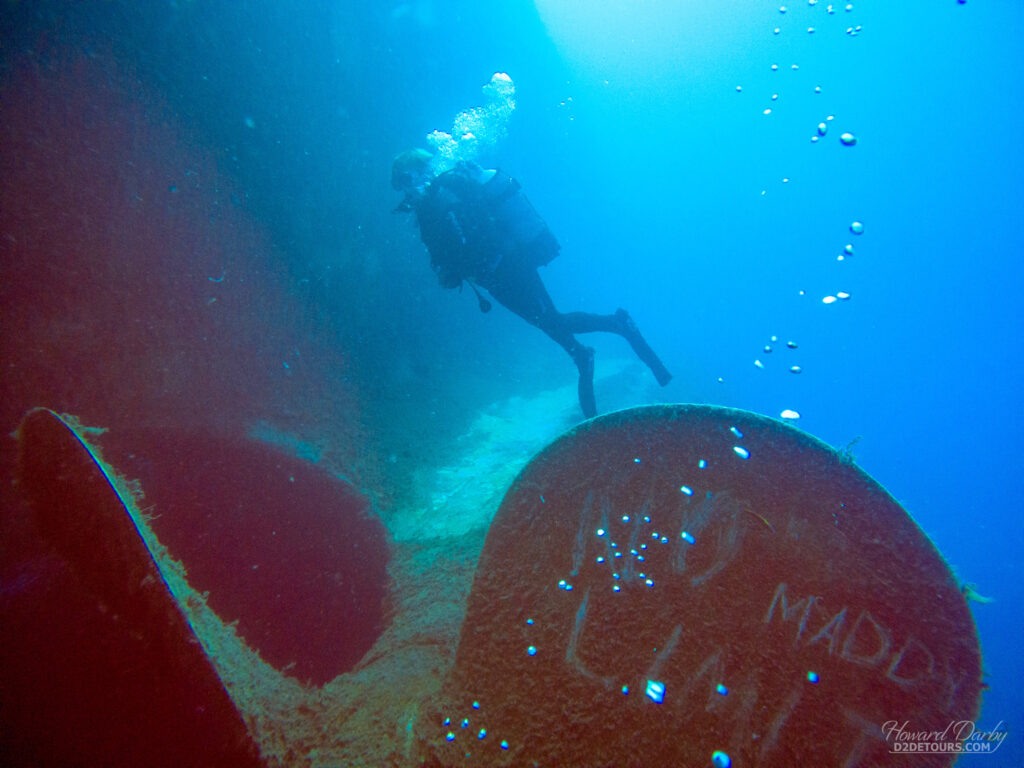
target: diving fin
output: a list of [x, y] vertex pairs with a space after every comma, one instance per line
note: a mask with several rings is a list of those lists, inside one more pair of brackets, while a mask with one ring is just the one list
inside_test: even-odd
[[672, 375], [645, 340], [628, 312], [620, 307], [615, 314], [619, 324], [619, 333], [628, 341], [638, 358], [649, 367], [661, 387], [665, 387], [671, 380]]

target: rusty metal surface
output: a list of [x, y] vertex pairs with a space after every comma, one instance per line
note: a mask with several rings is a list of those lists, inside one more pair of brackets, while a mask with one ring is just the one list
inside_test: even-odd
[[[441, 702], [422, 727], [429, 761], [440, 765], [699, 766], [883, 765], [892, 761], [881, 727], [887, 720], [909, 721], [916, 730], [936, 729], [976, 716], [981, 688], [980, 652], [972, 617], [947, 565], [912, 519], [880, 486], [843, 456], [796, 429], [750, 413], [706, 406], [657, 406], [611, 414], [580, 426], [539, 454], [514, 483], [492, 525], [477, 569], [454, 669]], [[915, 766], [949, 765], [950, 756], [915, 756]]]
[[5, 558], [25, 560], [27, 570], [36, 574], [33, 584], [5, 602], [4, 680], [5, 722], [11, 731], [4, 740], [7, 761], [12, 765], [262, 766], [240, 714], [171, 594], [132, 519], [110, 476], [63, 418], [45, 408], [29, 411], [19, 427], [19, 482], [31, 503], [34, 529], [54, 554], [5, 544]]

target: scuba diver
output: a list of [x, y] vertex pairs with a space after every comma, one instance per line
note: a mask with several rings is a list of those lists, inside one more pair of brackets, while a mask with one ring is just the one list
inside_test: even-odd
[[597, 412], [593, 386], [594, 350], [577, 341], [575, 334], [598, 332], [614, 333], [624, 337], [663, 387], [673, 378], [640, 333], [630, 315], [623, 308], [610, 315], [558, 311], [537, 271], [556, 257], [561, 246], [521, 190], [517, 181], [497, 170], [486, 170], [474, 162], [459, 161], [453, 169], [434, 176], [432, 154], [422, 149], [410, 149], [395, 156], [392, 169], [392, 187], [406, 195], [395, 211], [414, 212], [435, 273], [444, 288], [459, 288], [466, 282], [476, 294], [482, 312], [488, 312], [492, 307], [476, 286], [486, 289], [490, 296], [556, 341], [573, 358], [579, 372], [578, 397], [585, 418], [592, 418]]

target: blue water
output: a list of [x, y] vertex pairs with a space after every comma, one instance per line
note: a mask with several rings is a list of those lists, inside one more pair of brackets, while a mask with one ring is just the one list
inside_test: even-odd
[[[662, 399], [736, 406], [776, 416], [785, 408], [800, 412], [799, 426], [838, 448], [850, 444], [858, 462], [909, 510], [962, 578], [996, 601], [975, 608], [988, 676], [981, 727], [1009, 724], [1010, 736], [992, 766], [1024, 762], [1021, 642], [1024, 534], [1019, 512], [1024, 434], [1020, 244], [1024, 235], [1024, 149], [1021, 141], [1024, 8], [1017, 0], [856, 0], [852, 10], [795, 0], [784, 14], [768, 0], [605, 2], [582, 18], [584, 3], [415, 0], [408, 2], [210, 3], [10, 4], [4, 72], [46, 50], [47, 63], [80, 56], [105, 77], [136, 84], [148, 120], [172, 126], [185, 149], [217, 166], [221, 210], [251, 222], [271, 245], [250, 280], [289, 303], [287, 334], [245, 337], [268, 361], [231, 380], [252, 397], [190, 404], [201, 416], [258, 418], [323, 446], [323, 435], [304, 432], [331, 399], [326, 432], [348, 447], [362, 439], [391, 460], [372, 477], [386, 485], [493, 400], [572, 382], [574, 371], [560, 349], [502, 309], [483, 317], [471, 295], [446, 293], [436, 286], [411, 221], [390, 211], [399, 201], [388, 185], [391, 157], [481, 101], [481, 87], [499, 70], [516, 81], [516, 108], [505, 138], [478, 158], [515, 174], [563, 244], [562, 255], [542, 272], [559, 308], [604, 311], [626, 306], [676, 377]], [[223, 265], [181, 251], [170, 264], [213, 284]], [[111, 400], [100, 424], [142, 405], [110, 382], [94, 385]], [[196, 369], [217, 378], [216, 354], [195, 350], [174, 365]], [[160, 188], [185, 191], [186, 161], [176, 161]], [[138, 289], [109, 280], [96, 288], [114, 303]], [[268, 320], [257, 307], [237, 316], [254, 327]], [[228, 275], [227, 290], [250, 256], [239, 252]], [[90, 407], [72, 399], [52, 405], [82, 412]], [[190, 392], [196, 377], [162, 385]], [[615, 349], [598, 345], [598, 370]], [[226, 336], [217, 355], [229, 355], [236, 342]], [[840, 291], [850, 299], [822, 303]], [[154, 393], [144, 407], [162, 407]], [[836, 260], [848, 243], [855, 254]]]

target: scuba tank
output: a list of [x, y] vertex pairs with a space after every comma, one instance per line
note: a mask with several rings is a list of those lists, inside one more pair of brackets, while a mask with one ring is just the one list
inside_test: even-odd
[[538, 213], [521, 189], [519, 182], [498, 169], [492, 178], [483, 185], [481, 190], [484, 204], [487, 209], [497, 246], [504, 256], [518, 256], [527, 260], [530, 265], [538, 267], [547, 264], [557, 256], [560, 246], [544, 220]]
[[526, 197], [515, 179], [499, 171], [488, 174], [475, 163], [463, 161], [431, 182], [427, 194], [414, 205], [422, 238], [431, 254], [431, 264], [445, 288], [455, 288], [467, 279], [485, 282], [503, 260], [535, 268], [547, 264], [558, 255], [560, 247], [547, 225]]

